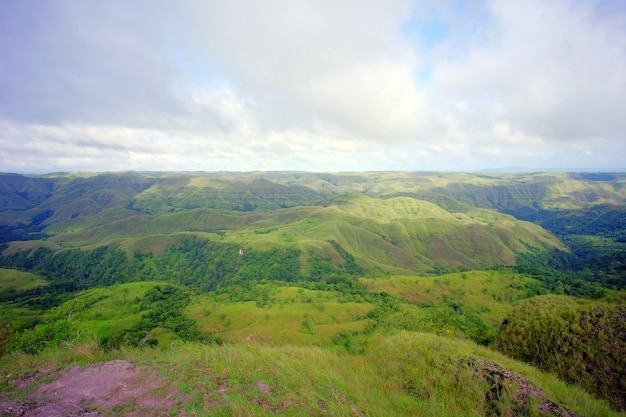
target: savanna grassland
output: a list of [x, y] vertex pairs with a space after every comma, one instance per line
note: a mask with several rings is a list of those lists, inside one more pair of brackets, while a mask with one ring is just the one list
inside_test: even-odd
[[[159, 384], [149, 396], [157, 406], [139, 412], [146, 415], [487, 415], [618, 415], [626, 409], [626, 174], [574, 173], [493, 174], [382, 172], [354, 173], [257, 172], [255, 173], [66, 173], [32, 176], [0, 174], [0, 371], [0, 398], [5, 409], [34, 413], [48, 399], [32, 397], [47, 380], [64, 380], [63, 371], [121, 360], [150, 371]], [[111, 406], [80, 401], [81, 410], [96, 415], [130, 415], [144, 406], [136, 397]]]

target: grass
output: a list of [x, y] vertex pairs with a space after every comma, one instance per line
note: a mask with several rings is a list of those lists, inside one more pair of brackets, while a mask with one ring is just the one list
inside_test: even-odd
[[39, 275], [27, 272], [10, 269], [0, 268], [0, 291], [9, 289], [11, 288], [17, 291], [22, 291], [46, 285], [48, 284], [43, 277]]
[[[317, 291], [294, 287], [279, 287], [272, 284], [255, 286], [255, 301], [232, 301], [227, 294], [206, 293], [195, 295], [184, 313], [196, 322], [200, 331], [227, 342], [252, 341], [270, 345], [303, 344], [331, 345], [334, 335], [341, 331], [362, 332], [370, 321], [365, 315], [375, 307], [368, 303], [345, 302], [337, 292]], [[101, 340], [128, 330], [141, 321], [146, 312], [140, 309], [145, 293], [154, 287], [170, 285], [162, 282], [136, 282], [82, 291], [71, 300], [60, 306], [54, 320], [70, 321], [73, 329], [72, 334], [82, 333], [82, 338], [91, 337]], [[166, 329], [157, 328], [150, 333], [150, 337], [158, 340], [158, 346], [166, 346], [179, 337]], [[21, 311], [8, 308], [1, 315], [13, 320], [17, 318]]]
[[[175, 344], [165, 349], [125, 349], [106, 353], [98, 350], [93, 343], [45, 352], [37, 356], [16, 355], [0, 359], [1, 374], [24, 375], [32, 370], [45, 367], [62, 368], [78, 363], [97, 362], [114, 359], [127, 359], [137, 364], [158, 370], [165, 379], [164, 394], [176, 388], [184, 399], [173, 412], [185, 415], [207, 415], [224, 416], [237, 415], [262, 416], [277, 415], [294, 416], [327, 415], [407, 416], [420, 415], [449, 416], [472, 416], [500, 414], [510, 415], [521, 406], [513, 391], [502, 391], [500, 399], [488, 401], [489, 383], [463, 364], [470, 360], [494, 364], [518, 375], [544, 391], [547, 398], [579, 415], [592, 416], [624, 416], [613, 411], [603, 402], [592, 398], [581, 390], [558, 381], [555, 377], [464, 340], [446, 338], [430, 334], [402, 332], [388, 337], [374, 337], [365, 353], [353, 355], [315, 346], [267, 346], [253, 342], [221, 345], [202, 345], [197, 343]], [[540, 416], [536, 409], [527, 406], [525, 415]], [[11, 386], [2, 377], [3, 391], [9, 393]], [[540, 399], [530, 399], [530, 404], [536, 404]]]
[[[10, 291], [14, 290], [18, 292], [27, 290], [47, 285], [47, 283], [44, 278], [36, 274], [10, 269], [0, 268], [0, 291]], [[39, 318], [42, 312], [38, 309], [34, 309], [22, 306], [18, 306], [10, 302], [0, 303], [0, 325], [5, 326], [15, 325], [19, 327], [33, 322]], [[0, 330], [0, 347], [4, 340]]]
[[[542, 372], [456, 337], [441, 337], [433, 334], [399, 332], [397, 328], [426, 330], [458, 336], [461, 332], [440, 327], [475, 313], [493, 330], [519, 301], [537, 290], [537, 282], [519, 275], [494, 271], [472, 271], [436, 276], [415, 276], [439, 267], [479, 267], [511, 263], [514, 252], [543, 242], [562, 249], [561, 243], [543, 229], [492, 210], [578, 209], [601, 203], [623, 204], [626, 193], [623, 181], [581, 181], [577, 174], [352, 173], [322, 174], [282, 172], [159, 176], [140, 186], [137, 179], [114, 175], [59, 179], [53, 195], [34, 210], [4, 213], [5, 220], [27, 222], [40, 208], [54, 211], [44, 232], [56, 235], [45, 241], [11, 242], [6, 253], [42, 246], [54, 249], [85, 248], [117, 241], [126, 253], [163, 254], [181, 233], [194, 234], [247, 248], [294, 247], [301, 249], [304, 269], [309, 256], [329, 257], [336, 267], [343, 261], [328, 241], [334, 240], [373, 275], [397, 274], [381, 278], [364, 278], [360, 281], [373, 292], [386, 292], [404, 300], [398, 310], [376, 319], [366, 317], [375, 305], [347, 302], [337, 293], [261, 284], [249, 288], [259, 294], [236, 299], [227, 293], [195, 294], [184, 313], [201, 327], [226, 342], [222, 347], [183, 342], [170, 330], [156, 326], [149, 335], [158, 341], [157, 348], [131, 349], [103, 352], [96, 341], [132, 327], [141, 320], [140, 299], [159, 282], [134, 283], [82, 292], [57, 311], [61, 321], [72, 321], [72, 337], [81, 329], [90, 342], [64, 341], [66, 347], [50, 349], [34, 356], [13, 353], [0, 359], [1, 375], [21, 375], [50, 364], [56, 367], [123, 357], [161, 370], [190, 401], [179, 404], [182, 415], [320, 415], [485, 415], [495, 405], [500, 415], [513, 414], [515, 398], [507, 394], [498, 405], [487, 403], [488, 380], [463, 364], [468, 358], [491, 362], [517, 373], [544, 389], [551, 399], [584, 416], [615, 415], [604, 404]], [[11, 288], [20, 291], [46, 284], [39, 276], [0, 268], [0, 291]], [[6, 304], [1, 311], [4, 321], [33, 320], [40, 313]], [[340, 334], [360, 349], [344, 349], [334, 339]], [[259, 206], [255, 212], [235, 211], [246, 209], [244, 202]], [[0, 378], [0, 389], [9, 389], [9, 378]], [[364, 332], [369, 324], [379, 324], [378, 330]]]
[[369, 321], [364, 317], [374, 306], [367, 303], [340, 302], [338, 293], [309, 290], [293, 287], [278, 288], [264, 301], [249, 301], [235, 302], [221, 299], [211, 294], [197, 296], [187, 309], [186, 314], [198, 323], [201, 331], [210, 333], [222, 340], [230, 342], [254, 340], [259, 343], [274, 345], [297, 344], [329, 344], [333, 336], [341, 330], [354, 331], [362, 331]]
[[514, 307], [514, 302], [528, 297], [529, 290], [539, 284], [536, 280], [515, 273], [495, 271], [467, 271], [435, 276], [394, 276], [383, 278], [361, 278], [360, 280], [370, 291], [385, 292], [419, 305], [434, 306], [453, 302], [476, 311], [486, 324], [494, 326], [499, 325], [505, 317]]
[[[76, 330], [100, 339], [108, 337], [130, 328], [141, 320], [142, 315], [146, 313], [139, 310], [140, 300], [148, 290], [159, 285], [170, 285], [162, 282], [136, 282], [103, 288], [97, 288], [84, 291], [80, 293], [70, 302], [75, 306], [71, 319], [72, 325]], [[172, 340], [170, 332], [162, 331], [150, 335], [152, 337], [160, 336], [156, 339], [164, 346]]]
[[[195, 321], [200, 331], [227, 342], [253, 341], [267, 345], [310, 344], [332, 347], [338, 334], [349, 335], [364, 334], [373, 321], [368, 315], [377, 306], [364, 302], [348, 302], [340, 292], [315, 290], [292, 286], [282, 286], [275, 283], [255, 284], [246, 289], [194, 294], [183, 313]], [[399, 329], [430, 331], [441, 334], [460, 335], [485, 324], [492, 333], [512, 309], [515, 301], [527, 297], [529, 289], [537, 284], [534, 280], [515, 274], [496, 271], [469, 271], [438, 276], [395, 276], [383, 278], [361, 278], [361, 282], [373, 293], [385, 292], [406, 301], [400, 304], [398, 312], [379, 323], [387, 330]], [[161, 282], [136, 282], [86, 290], [79, 293], [60, 309], [65, 312], [55, 320], [71, 320], [73, 330], [102, 340], [130, 329], [141, 321], [146, 312], [140, 309], [145, 293], [158, 285], [168, 285]], [[158, 346], [166, 346], [178, 337], [165, 329], [151, 331], [150, 337], [158, 341]], [[7, 307], [2, 314], [8, 319], [16, 319], [20, 312]], [[355, 337], [354, 343], [359, 344], [364, 337]]]
[[[49, 367], [53, 369], [114, 359], [125, 359], [159, 370], [169, 385], [163, 388], [163, 395], [175, 389], [181, 392], [181, 399], [173, 413], [191, 415], [366, 415], [371, 416], [406, 415], [468, 416], [494, 414], [515, 415], [520, 409], [539, 402], [539, 398], [523, 400], [515, 386], [498, 393], [498, 400], [489, 399], [493, 387], [481, 369], [466, 364], [489, 364], [513, 372], [543, 390], [548, 398], [575, 413], [588, 416], [617, 416], [606, 403], [594, 399], [580, 389], [565, 384], [552, 376], [461, 338], [417, 332], [403, 332], [383, 325], [372, 333], [363, 331], [372, 320], [366, 316], [375, 306], [365, 303], [344, 302], [340, 293], [263, 283], [252, 286], [242, 293], [225, 291], [193, 295], [185, 313], [199, 324], [201, 330], [210, 332], [224, 342], [222, 346], [183, 342], [168, 329], [154, 328], [149, 336], [159, 341], [156, 348], [123, 348], [104, 352], [96, 340], [131, 327], [142, 318], [138, 306], [147, 291], [163, 282], [138, 282], [80, 292], [69, 304], [62, 306], [64, 320], [70, 319], [74, 327], [84, 329], [88, 342], [68, 341], [60, 348], [47, 349], [35, 356], [13, 353], [0, 357], [0, 375], [24, 375], [34, 369]], [[428, 314], [438, 306], [456, 303], [479, 313], [484, 321], [495, 326], [534, 281], [527, 278], [498, 271], [468, 271], [434, 277], [403, 276], [360, 280], [372, 291], [389, 293], [406, 300], [397, 315], [407, 312], [419, 319], [428, 320]], [[344, 349], [333, 337], [343, 334], [357, 349]], [[0, 378], [0, 391], [13, 392], [9, 378]], [[532, 407], [524, 415], [541, 415]], [[236, 301], [241, 295], [253, 301]]]

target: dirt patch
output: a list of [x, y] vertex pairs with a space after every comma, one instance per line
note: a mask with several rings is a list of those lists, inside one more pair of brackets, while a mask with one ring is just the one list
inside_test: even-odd
[[51, 417], [56, 416], [79, 417], [93, 417], [113, 414], [123, 416], [154, 416], [169, 415], [169, 411], [175, 407], [178, 393], [169, 387], [156, 371], [145, 367], [138, 367], [129, 361], [115, 360], [109, 362], [81, 367], [77, 366], [60, 372], [51, 372], [46, 375], [40, 375], [36, 378], [26, 378], [16, 385], [23, 386], [34, 385], [35, 380], [55, 378], [51, 381], [42, 383], [26, 395], [27, 400], [20, 403], [13, 401], [7, 402], [0, 400], [0, 412], [10, 415], [29, 417]]
[[257, 381], [256, 383], [256, 387], [264, 394], [272, 396], [273, 394], [268, 384], [262, 381]]
[[537, 404], [535, 409], [549, 416], [568, 417], [584, 417], [573, 413], [560, 405], [549, 400], [546, 393], [521, 376], [506, 370], [492, 362], [473, 358], [460, 361], [460, 368], [468, 368], [474, 375], [487, 383], [487, 390], [485, 394], [485, 403], [487, 407], [486, 417], [516, 415], [530, 415], [530, 409], [533, 403]]

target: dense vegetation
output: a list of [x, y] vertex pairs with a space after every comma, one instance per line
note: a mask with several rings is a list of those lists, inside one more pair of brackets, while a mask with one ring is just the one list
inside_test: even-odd
[[[398, 366], [369, 368], [402, 405], [390, 407], [398, 414], [418, 412], [457, 415], [539, 415], [527, 383], [506, 369], [521, 366], [496, 357], [467, 353], [481, 344], [533, 364], [608, 400], [615, 409], [624, 409], [625, 352], [626, 226], [626, 174], [496, 174], [382, 173], [322, 174], [292, 172], [256, 173], [191, 173], [62, 174], [46, 176], [0, 175], [0, 366], [19, 352], [42, 356], [48, 351], [92, 344], [100, 355], [115, 355], [128, 350], [188, 346], [220, 344], [261, 343], [288, 351], [295, 345], [316, 346], [315, 354], [331, 361], [389, 360]], [[467, 401], [452, 409], [435, 397], [459, 398], [460, 381], [477, 380]], [[358, 401], [333, 402], [326, 393], [315, 394], [325, 405], [308, 412], [344, 412], [346, 403], [358, 411]], [[442, 352], [421, 357], [403, 349], [439, 349], [441, 342], [462, 348], [465, 356]], [[259, 411], [294, 410], [277, 404]], [[424, 376], [429, 365], [438, 369], [430, 380]], [[371, 411], [389, 406], [381, 398]], [[504, 390], [503, 379], [513, 383]], [[263, 350], [270, 357], [279, 351]]]
[[[301, 282], [304, 278], [300, 268], [300, 250], [291, 247], [269, 249], [263, 251], [245, 250], [234, 244], [218, 243], [192, 236], [184, 236], [177, 239], [163, 254], [155, 255], [136, 253], [130, 257], [116, 245], [101, 246], [91, 250], [72, 249], [58, 252], [42, 247], [32, 250], [20, 250], [0, 258], [0, 266], [33, 271], [47, 277], [54, 286], [36, 289], [36, 292], [57, 293], [56, 288], [62, 288], [66, 291], [76, 290], [136, 281], [169, 281], [209, 291], [225, 286], [229, 286], [262, 280], [272, 280], [288, 282]], [[354, 274], [363, 270], [354, 263], [354, 258], [336, 243], [331, 242], [343, 257], [345, 266], [338, 268], [311, 257], [309, 264], [312, 273], [306, 280], [320, 281], [332, 274]], [[0, 296], [7, 300], [29, 298], [28, 294], [19, 295], [6, 292]]]
[[619, 305], [578, 300], [567, 297], [550, 295], [524, 300], [504, 321], [497, 337], [497, 347], [506, 354], [556, 373], [567, 381], [577, 383], [596, 395], [608, 399], [619, 409], [626, 409], [626, 305]]
[[166, 329], [173, 333], [181, 339], [187, 341], [200, 340], [207, 341], [209, 337], [199, 332], [196, 322], [184, 315], [184, 309], [190, 303], [189, 295], [179, 288], [169, 285], [163, 287], [156, 286], [148, 290], [140, 301], [138, 308], [142, 314], [140, 320], [131, 327], [114, 334], [101, 340], [101, 346], [107, 349], [118, 348], [122, 345], [128, 345], [140, 347], [147, 345], [158, 345], [158, 340], [151, 337], [151, 333], [157, 328]]

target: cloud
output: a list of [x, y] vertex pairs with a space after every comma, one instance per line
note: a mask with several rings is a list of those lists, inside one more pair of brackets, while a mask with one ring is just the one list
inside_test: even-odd
[[374, 2], [344, 1], [297, 2], [271, 1], [255, 4], [233, 1], [190, 4], [190, 9], [202, 22], [186, 27], [181, 33], [197, 45], [198, 53], [203, 53], [209, 67], [223, 78], [229, 77], [236, 89], [251, 94], [258, 109], [259, 125], [271, 129], [277, 126], [288, 128], [305, 125], [313, 125], [319, 120], [367, 139], [382, 137], [386, 140], [408, 134], [414, 136], [425, 122], [423, 99], [415, 88], [412, 77], [413, 51], [398, 35], [398, 27], [410, 5], [407, 1]]
[[0, 163], [5, 170], [32, 171], [87, 169], [240, 169], [370, 170], [375, 169], [477, 169], [501, 166], [610, 168], [625, 167], [626, 123], [622, 108], [626, 98], [626, 9], [621, 2], [561, 0], [551, 2], [509, 0], [441, 1], [271, 0], [264, 2], [186, 0], [178, 3], [146, 1], [94, 1], [90, 3], [31, 1], [7, 3], [0, 11]]
[[463, 59], [438, 66], [435, 76], [438, 86], [450, 97], [477, 104], [483, 115], [497, 123], [505, 122], [530, 135], [537, 136], [548, 142], [608, 139], [624, 142], [622, 133], [626, 127], [626, 119], [622, 117], [619, 103], [623, 101], [626, 84], [626, 39], [624, 35], [626, 12], [623, 8], [611, 16], [598, 15], [597, 7], [602, 3], [565, 1], [548, 2], [532, 1], [494, 1], [489, 5], [490, 17], [489, 37], [484, 42], [468, 50]]
[[5, 117], [38, 123], [56, 123], [60, 121], [80, 121], [94, 123], [120, 122], [126, 124], [138, 124], [149, 115], [169, 114], [177, 112], [176, 101], [172, 99], [171, 80], [175, 75], [173, 66], [158, 53], [157, 36], [144, 24], [140, 24], [139, 12], [126, 3], [93, 2], [89, 4], [66, 1], [54, 2], [34, 1], [5, 4], [0, 13], [0, 23], [4, 29], [0, 44], [2, 74], [0, 87], [4, 93], [0, 99], [0, 110]]

